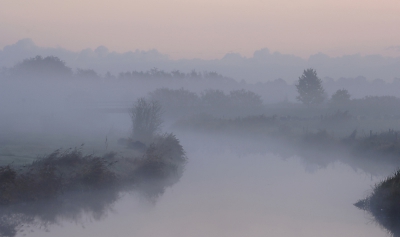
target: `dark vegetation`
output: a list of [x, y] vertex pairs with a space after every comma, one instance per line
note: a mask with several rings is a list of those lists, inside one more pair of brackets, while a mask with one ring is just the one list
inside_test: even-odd
[[28, 78], [33, 79], [41, 79], [50, 77], [57, 78], [62, 78], [66, 79], [72, 77], [73, 75], [72, 69], [66, 66], [64, 62], [58, 58], [53, 56], [49, 56], [44, 58], [40, 56], [36, 56], [35, 58], [26, 59], [21, 62], [17, 64], [13, 67], [6, 71], [6, 75], [11, 78], [20, 79]]
[[[323, 103], [326, 95], [320, 80], [317, 76], [316, 71], [308, 68], [299, 79], [297, 89], [299, 94], [298, 99], [304, 104], [285, 103], [261, 106], [254, 100], [247, 100], [247, 106], [252, 105], [259, 110], [251, 115], [242, 112], [240, 116], [222, 116], [217, 113], [207, 113], [195, 114], [190, 117], [182, 119], [175, 123], [176, 128], [193, 130], [212, 133], [219, 133], [244, 137], [279, 141], [287, 146], [279, 146], [286, 152], [288, 145], [295, 148], [295, 154], [300, 154], [306, 151], [338, 152], [342, 154], [341, 160], [352, 165], [360, 164], [357, 168], [367, 161], [384, 164], [392, 168], [400, 165], [400, 146], [398, 138], [400, 112], [400, 99], [390, 96], [367, 96], [361, 99], [350, 99], [351, 95], [346, 89], [338, 89], [329, 102]], [[337, 156], [329, 156], [316, 158], [306, 154], [304, 158], [316, 163], [325, 165], [336, 160]], [[214, 100], [218, 105], [219, 98], [224, 98], [222, 93], [217, 94], [214, 90]], [[376, 173], [373, 167], [368, 167], [367, 172]], [[239, 105], [235, 109], [240, 110], [240, 103], [232, 103]], [[222, 108], [229, 107], [225, 104]]]
[[300, 78], [299, 76], [298, 84], [296, 84], [296, 87], [299, 94], [296, 98], [303, 103], [308, 106], [316, 104], [320, 104], [324, 101], [325, 97], [325, 92], [322, 86], [322, 81], [321, 79], [317, 77], [317, 72], [313, 69], [306, 69], [308, 70], [304, 70], [303, 74]]
[[64, 151], [58, 150], [49, 155], [39, 159], [30, 164], [19, 166], [8, 165], [0, 167], [0, 236], [15, 236], [18, 231], [23, 231], [31, 225], [46, 227], [50, 224], [54, 224], [63, 219], [76, 221], [83, 214], [88, 214], [97, 219], [101, 218], [121, 196], [123, 192], [139, 191], [151, 200], [154, 200], [164, 192], [165, 188], [170, 186], [177, 182], [181, 176], [186, 162], [186, 157], [182, 147], [179, 142], [173, 134], [166, 134], [155, 137], [153, 141], [140, 157], [119, 157], [114, 153], [109, 153], [103, 156], [83, 155], [80, 149], [72, 149]]
[[[153, 90], [160, 87], [168, 87], [176, 89], [182, 87], [198, 92], [210, 88], [228, 91], [244, 89], [254, 92], [262, 96], [263, 100], [268, 103], [276, 103], [288, 100], [292, 102], [296, 100], [296, 85], [288, 83], [279, 77], [269, 78], [265, 81], [256, 83], [247, 83], [243, 80], [247, 77], [236, 78], [237, 80], [221, 75], [216, 72], [198, 71], [193, 70], [188, 72], [184, 72], [177, 70], [170, 71], [154, 68], [142, 71], [138, 70], [110, 73], [100, 74], [93, 69], [82, 66], [73, 70], [57, 57], [51, 56], [47, 57], [37, 56], [37, 57], [26, 59], [12, 67], [0, 69], [0, 78], [13, 80], [16, 79], [27, 79], [31, 81], [34, 79], [48, 79], [55, 80], [59, 78], [66, 79], [63, 81], [79, 80], [77, 81], [108, 82], [124, 84], [129, 84], [134, 87], [139, 83], [151, 86]], [[332, 95], [339, 89], [346, 89], [351, 94], [353, 98], [362, 98], [368, 95], [380, 96], [387, 95], [396, 95], [400, 87], [400, 80], [394, 78], [393, 82], [386, 82], [380, 79], [369, 81], [365, 77], [347, 78], [336, 78], [337, 80], [328, 77], [322, 79], [322, 85], [327, 95]]]
[[149, 93], [149, 98], [160, 102], [165, 112], [165, 116], [169, 119], [179, 119], [186, 116], [195, 114], [204, 113], [220, 116], [224, 116], [228, 117], [237, 116], [240, 114], [253, 114], [263, 109], [263, 103], [260, 95], [258, 95], [253, 92], [242, 89], [230, 91], [228, 94], [220, 90], [210, 89], [203, 91], [200, 96], [195, 93], [182, 88], [178, 89], [161, 88]]
[[[222, 134], [265, 141], [265, 149], [288, 156], [300, 155], [305, 161], [322, 167], [337, 160], [372, 174], [379, 174], [381, 166], [386, 172], [400, 166], [400, 142], [398, 136], [400, 129], [400, 98], [384, 95], [375, 92], [400, 85], [399, 80], [388, 83], [377, 80], [368, 83], [365, 78], [330, 80], [321, 80], [314, 69], [304, 70], [296, 85], [289, 85], [281, 79], [252, 85], [225, 77], [217, 73], [192, 71], [188, 73], [177, 71], [167, 72], [154, 68], [147, 71], [127, 71], [114, 76], [109, 73], [103, 76], [90, 69], [79, 69], [75, 72], [57, 57], [37, 57], [22, 61], [11, 68], [2, 69], [0, 77], [7, 80], [60, 79], [67, 81], [116, 82], [124, 86], [152, 82], [159, 89], [147, 88], [149, 99], [140, 98], [129, 111], [132, 119], [132, 132], [130, 137], [120, 139], [119, 143], [136, 151], [137, 157], [118, 157], [114, 152], [103, 156], [85, 155], [78, 149], [64, 151], [58, 150], [43, 158], [25, 166], [9, 165], [0, 167], [0, 235], [13, 236], [27, 224], [47, 226], [61, 219], [75, 219], [84, 213], [89, 213], [95, 218], [101, 218], [122, 193], [136, 190], [153, 200], [163, 193], [165, 188], [177, 182], [182, 174], [186, 159], [183, 149], [173, 134], [160, 134], [162, 117], [176, 122], [173, 127], [212, 134]], [[372, 213], [376, 220], [395, 236], [400, 236], [400, 189], [399, 185], [400, 171], [377, 185], [370, 196], [354, 205]], [[160, 84], [165, 85], [175, 84], [192, 86], [198, 91], [181, 88], [159, 88]], [[373, 95], [357, 94], [363, 87], [369, 87]], [[212, 89], [197, 89], [200, 82]], [[297, 91], [298, 96], [288, 99], [288, 94]], [[293, 102], [295, 98], [302, 103]], [[328, 92], [333, 96], [328, 99]], [[323, 85], [330, 85], [329, 89]]]
[[102, 79], [109, 79], [113, 80], [117, 79], [121, 81], [141, 81], [154, 79], [175, 80], [219, 80], [227, 82], [234, 81], [232, 79], [225, 77], [215, 72], [197, 72], [195, 69], [188, 73], [185, 73], [178, 70], [174, 70], [170, 72], [166, 72], [157, 68], [153, 68], [147, 71], [128, 71], [119, 73], [117, 77], [116, 77], [107, 72], [104, 76], [100, 75], [92, 69], [82, 68], [77, 68], [75, 73], [70, 67], [66, 66], [65, 62], [56, 57], [52, 56], [43, 57], [39, 55], [33, 58], [26, 59], [10, 68], [3, 68], [0, 75], [1, 76], [11, 79], [24, 79], [28, 78], [32, 79], [57, 78], [70, 79], [74, 78], [79, 79], [96, 79], [99, 81]]
[[397, 171], [391, 176], [381, 182], [375, 186], [371, 194], [366, 198], [361, 200], [354, 204], [355, 206], [372, 214], [376, 222], [390, 232], [392, 236], [396, 237], [400, 236], [400, 171]]
[[162, 112], [160, 103], [156, 100], [148, 101], [143, 98], [139, 98], [134, 105], [131, 111], [132, 127], [132, 138], [131, 136], [132, 141], [137, 142], [149, 143], [153, 140], [155, 135], [161, 130], [162, 118]]
[[57, 150], [43, 158], [39, 158], [29, 164], [0, 166], [0, 236], [14, 236], [19, 232], [27, 231], [32, 226], [38, 226], [46, 228], [51, 224], [55, 224], [62, 219], [76, 221], [83, 215], [88, 215], [96, 219], [102, 218], [123, 193], [135, 191], [140, 193], [153, 202], [164, 192], [166, 188], [178, 182], [183, 173], [187, 158], [183, 149], [175, 135], [170, 133], [160, 134], [161, 118], [161, 106], [155, 101], [150, 101], [140, 98], [134, 105], [131, 112], [132, 124], [132, 134], [130, 138], [121, 139], [120, 143], [135, 151], [131, 157], [123, 157], [114, 152], [109, 152], [103, 156], [89, 155], [84, 155], [81, 149]]

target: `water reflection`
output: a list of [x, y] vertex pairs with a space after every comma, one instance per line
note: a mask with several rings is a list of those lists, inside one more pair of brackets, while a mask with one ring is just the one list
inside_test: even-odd
[[[168, 189], [154, 205], [145, 205], [135, 196], [125, 195], [113, 207], [114, 212], [108, 213], [108, 218], [86, 225], [84, 229], [79, 225], [64, 223], [64, 227], [52, 226], [50, 234], [58, 236], [175, 236], [212, 237], [229, 236], [233, 237], [238, 236], [333, 236], [387, 236], [386, 232], [375, 225], [367, 215], [353, 207], [353, 202], [366, 193], [381, 177], [373, 177], [361, 171], [355, 171], [349, 166], [340, 162], [334, 162], [321, 169], [314, 169], [312, 173], [305, 170], [304, 161], [298, 156], [283, 158], [281, 156], [266, 152], [254, 152], [252, 148], [254, 144], [238, 140], [205, 137], [186, 134], [178, 134], [190, 158], [184, 174], [179, 183]], [[43, 232], [35, 231], [31, 236], [45, 236]]]
[[47, 230], [52, 225], [66, 221], [79, 222], [82, 218], [83, 215], [88, 215], [97, 220], [101, 219], [111, 210], [114, 203], [121, 197], [117, 190], [99, 190], [97, 191], [81, 193], [78, 192], [65, 194], [56, 199], [17, 204], [0, 208], [0, 213], [1, 219], [0, 226], [1, 236], [14, 236], [19, 232], [27, 232], [38, 227]]
[[368, 212], [373, 216], [375, 221], [382, 227], [388, 230], [392, 235], [396, 237], [400, 236], [400, 208], [399, 199], [400, 195], [399, 191], [400, 171], [397, 172], [376, 185], [373, 190], [371, 194], [366, 198], [361, 200], [354, 204], [357, 207]]
[[83, 155], [80, 149], [73, 149], [62, 152], [58, 150], [43, 158], [26, 165], [13, 167], [9, 166], [0, 166], [0, 236], [12, 237], [21, 232], [25, 232], [33, 228], [40, 227], [46, 230], [52, 225], [68, 221], [79, 222], [82, 216], [88, 216], [96, 220], [101, 220], [111, 210], [113, 205], [119, 200], [121, 195], [130, 192], [139, 192], [147, 199], [153, 202], [164, 193], [166, 188], [177, 183], [182, 175], [186, 161], [185, 152], [174, 135], [166, 134], [156, 138], [140, 157], [119, 157], [114, 153], [109, 153], [102, 157], [90, 155]]

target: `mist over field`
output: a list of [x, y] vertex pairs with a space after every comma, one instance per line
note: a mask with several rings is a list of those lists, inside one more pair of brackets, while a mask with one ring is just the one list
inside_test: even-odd
[[[77, 53], [60, 48], [39, 48], [28, 38], [0, 50], [0, 144], [0, 236], [190, 236], [377, 236], [398, 235], [394, 222], [384, 222], [365, 206], [360, 211], [353, 204], [361, 199], [372, 200], [369, 196], [380, 181], [393, 174], [400, 165], [400, 146], [398, 135], [400, 128], [400, 100], [397, 96], [400, 88], [399, 58], [354, 55], [335, 58], [320, 54], [307, 59], [259, 50], [250, 59], [231, 53], [218, 60], [187, 59], [173, 60], [155, 50], [120, 53], [110, 52], [104, 47]], [[393, 211], [385, 200], [385, 211]]]

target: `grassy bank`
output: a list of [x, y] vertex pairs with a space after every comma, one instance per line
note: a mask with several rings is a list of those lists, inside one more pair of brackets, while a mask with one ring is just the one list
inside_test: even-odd
[[180, 179], [187, 159], [178, 139], [172, 133], [154, 137], [154, 141], [135, 157], [122, 157], [112, 152], [108, 153], [104, 156], [88, 155], [83, 154], [82, 149], [57, 150], [46, 156], [24, 165], [5, 165], [0, 167], [0, 236], [15, 236], [20, 230], [24, 230], [26, 226], [33, 225], [45, 226], [55, 223], [61, 219], [74, 220], [84, 213], [100, 219], [119, 198], [121, 193], [135, 191], [142, 193], [150, 200], [154, 200], [164, 192], [165, 188], [174, 184]]
[[392, 235], [396, 237], [400, 236], [400, 170], [392, 175], [375, 186], [371, 194], [366, 198], [361, 200], [354, 204], [358, 208], [365, 210], [371, 213], [377, 223], [381, 226], [388, 230]]

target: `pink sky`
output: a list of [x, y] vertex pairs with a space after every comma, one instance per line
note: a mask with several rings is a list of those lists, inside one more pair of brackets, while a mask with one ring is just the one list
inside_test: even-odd
[[175, 58], [195, 58], [211, 59], [220, 58], [228, 52], [236, 52], [250, 57], [255, 50], [266, 47], [272, 50], [304, 57], [320, 52], [333, 56], [340, 56], [346, 54], [380, 54], [388, 56], [400, 56], [400, 0], [356, 0], [350, 1], [346, 0], [240, 0], [116, 0], [112, 1], [100, 0], [79, 1], [75, 0], [63, 1], [55, 0], [1, 0], [0, 15], [0, 49], [23, 38], [32, 38], [37, 45], [45, 47], [54, 47], [58, 46], [75, 51], [104, 45], [113, 51], [121, 52], [138, 49], [145, 50], [154, 48]]

